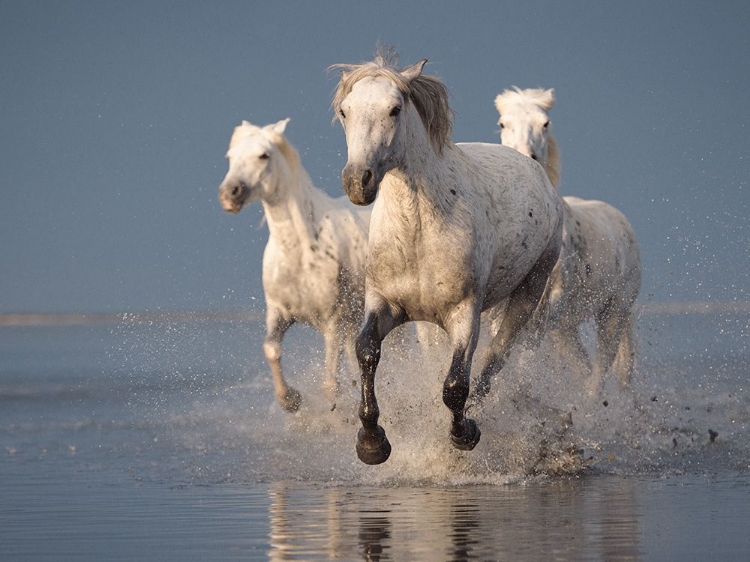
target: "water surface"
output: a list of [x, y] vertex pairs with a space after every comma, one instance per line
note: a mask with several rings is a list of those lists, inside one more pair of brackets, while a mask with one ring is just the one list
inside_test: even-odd
[[375, 468], [360, 464], [355, 455], [357, 389], [350, 384], [333, 412], [320, 393], [323, 342], [308, 329], [291, 332], [283, 365], [305, 399], [302, 410], [292, 417], [276, 407], [261, 349], [262, 324], [254, 321], [122, 321], [103, 325], [0, 327], [0, 560], [251, 560], [255, 559], [430, 560], [556, 559], [561, 560], [744, 560], [750, 544], [746, 523], [750, 518], [750, 400], [747, 387], [748, 314], [734, 314], [650, 315], [640, 319], [641, 359], [632, 392], [622, 392], [612, 380], [596, 401], [582, 396], [583, 373], [555, 361], [549, 348], [517, 352], [486, 405], [472, 413], [482, 429], [482, 440], [473, 453], [456, 452], [447, 442], [448, 416], [440, 398], [445, 355], [439, 349], [422, 358], [416, 347], [390, 341], [377, 379], [382, 419], [395, 450], [389, 462]]

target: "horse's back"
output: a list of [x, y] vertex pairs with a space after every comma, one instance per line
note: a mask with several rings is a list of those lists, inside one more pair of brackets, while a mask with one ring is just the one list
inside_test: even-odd
[[509, 294], [526, 276], [539, 259], [552, 245], [561, 243], [562, 217], [562, 204], [560, 196], [550, 182], [542, 167], [535, 161], [506, 146], [489, 143], [459, 143], [458, 147], [476, 166], [477, 177], [475, 194], [467, 194], [468, 198], [477, 198], [473, 204], [477, 219], [487, 231], [487, 237], [493, 246], [487, 289], [488, 305], [493, 305]]
[[[565, 254], [577, 253], [577, 259], [565, 262], [578, 271], [563, 273], [577, 275], [582, 288], [591, 287], [591, 294], [586, 296], [594, 301], [612, 294], [631, 306], [640, 290], [641, 274], [640, 252], [634, 230], [624, 214], [613, 206], [599, 200], [585, 200], [574, 197], [565, 197], [566, 210], [565, 229]], [[609, 289], [606, 293], [601, 288]]]
[[536, 205], [539, 213], [539, 219], [547, 215], [551, 216], [559, 214], [559, 196], [547, 177], [542, 167], [535, 161], [506, 146], [492, 143], [458, 143], [457, 147], [472, 160], [480, 172], [479, 188], [484, 187], [486, 196], [494, 203], [500, 205], [498, 211], [505, 220], [511, 217], [516, 211]]

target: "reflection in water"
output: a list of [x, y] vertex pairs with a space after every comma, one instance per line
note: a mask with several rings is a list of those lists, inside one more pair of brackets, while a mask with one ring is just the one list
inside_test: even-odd
[[640, 523], [640, 513], [637, 509], [636, 484], [632, 479], [622, 479], [618, 488], [619, 494], [613, 498], [601, 497], [595, 504], [599, 509], [596, 518], [599, 522], [600, 533], [599, 546], [602, 560], [625, 561], [634, 561], [640, 559], [640, 550], [634, 541], [634, 537], [640, 537], [643, 533]]
[[391, 537], [391, 523], [388, 516], [389, 512], [386, 511], [382, 513], [370, 513], [362, 512], [360, 516], [359, 536], [359, 540], [362, 550], [364, 560], [373, 562], [390, 559], [387, 553], [388, 545], [388, 541]]
[[642, 559], [643, 532], [635, 482], [625, 479], [597, 479], [595, 485], [589, 487], [585, 479], [538, 482], [516, 486], [474, 486], [443, 488], [312, 488], [305, 484], [279, 482], [270, 485], [270, 560], [306, 559], [360, 559], [368, 561], [409, 560], [566, 559], [596, 559], [612, 561], [636, 561]]
[[463, 503], [464, 502], [455, 504], [451, 511], [451, 520], [452, 532], [451, 536], [453, 553], [451, 559], [457, 561], [468, 560], [472, 558], [471, 554], [478, 542], [475, 530], [479, 528], [479, 521], [480, 513], [479, 506], [474, 503], [469, 502]]

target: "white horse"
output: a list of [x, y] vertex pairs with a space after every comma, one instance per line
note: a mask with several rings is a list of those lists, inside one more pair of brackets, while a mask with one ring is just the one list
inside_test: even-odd
[[276, 398], [285, 410], [292, 412], [298, 410], [301, 400], [300, 393], [285, 382], [281, 368], [281, 341], [286, 331], [296, 322], [306, 323], [319, 331], [325, 339], [326, 353], [324, 391], [333, 403], [337, 389], [336, 376], [343, 350], [348, 350], [354, 364], [354, 340], [363, 316], [364, 296], [364, 275], [369, 211], [356, 208], [345, 197], [334, 199], [315, 187], [301, 164], [298, 153], [283, 136], [289, 118], [261, 128], [245, 121], [233, 131], [228, 152], [229, 170], [219, 189], [219, 200], [226, 211], [237, 213], [246, 205], [258, 200], [262, 201], [269, 230], [269, 238], [264, 252], [262, 275], [267, 310], [264, 352], [272, 372]]
[[[601, 201], [564, 197], [564, 241], [560, 259], [561, 267], [556, 269], [551, 299], [553, 313], [556, 319], [558, 342], [590, 367], [592, 374], [588, 390], [595, 395], [601, 392], [604, 373], [614, 365], [622, 388], [628, 387], [634, 370], [635, 355], [633, 306], [639, 293], [641, 282], [641, 261], [636, 236], [626, 217], [617, 209]], [[548, 111], [555, 104], [554, 89], [515, 89], [502, 92], [496, 97], [495, 104], [500, 116], [501, 142], [538, 161], [544, 166], [553, 185], [558, 186], [560, 179], [560, 159], [556, 141], [552, 135]], [[592, 317], [597, 330], [597, 349], [593, 368], [580, 339], [579, 325]]]
[[452, 346], [452, 360], [443, 387], [443, 401], [452, 413], [451, 438], [454, 447], [471, 451], [481, 436], [475, 422], [465, 416], [464, 407], [469, 394], [470, 368], [478, 337], [481, 311], [507, 305], [507, 312], [493, 339], [481, 379], [487, 381], [498, 371], [518, 334], [533, 318], [543, 318], [548, 296], [547, 279], [558, 258], [562, 240], [562, 202], [540, 165], [502, 145], [476, 143], [456, 145], [451, 142], [452, 116], [446, 88], [439, 79], [421, 74], [425, 60], [400, 71], [394, 65], [397, 57], [391, 51], [379, 51], [373, 61], [359, 65], [333, 65], [343, 71], [333, 99], [334, 112], [344, 128], [349, 158], [342, 172], [342, 184], [351, 201], [359, 205], [374, 204], [370, 226], [365, 293], [365, 321], [355, 344], [363, 382], [359, 414], [362, 425], [357, 438], [357, 454], [368, 465], [386, 461], [392, 449], [380, 424], [374, 382], [383, 339], [395, 327], [409, 321], [429, 321], [446, 330]]

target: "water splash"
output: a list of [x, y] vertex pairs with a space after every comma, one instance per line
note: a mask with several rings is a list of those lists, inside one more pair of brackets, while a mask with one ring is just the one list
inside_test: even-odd
[[[672, 324], [641, 319], [641, 360], [631, 389], [621, 390], [614, 381], [607, 381], [602, 396], [588, 397], [583, 392], [587, 374], [580, 366], [562, 361], [547, 339], [538, 348], [516, 350], [482, 406], [469, 411], [482, 430], [482, 439], [473, 452], [455, 451], [448, 438], [450, 415], [440, 398], [449, 352], [437, 344], [426, 355], [412, 340], [387, 341], [376, 380], [382, 423], [394, 448], [390, 460], [374, 468], [359, 463], [354, 448], [358, 426], [358, 373], [350, 371], [341, 378], [342, 393], [333, 412], [322, 394], [323, 366], [322, 339], [310, 329], [292, 330], [285, 343], [284, 365], [292, 383], [303, 393], [303, 406], [295, 416], [283, 412], [274, 401], [271, 380], [260, 347], [263, 326], [254, 322], [158, 324], [120, 327], [121, 345], [113, 356], [118, 374], [127, 373], [130, 388], [115, 390], [127, 402], [135, 430], [149, 433], [137, 447], [142, 460], [147, 459], [152, 472], [192, 482], [297, 480], [385, 486], [407, 485], [502, 484], [551, 475], [673, 473], [749, 470], [750, 401], [744, 379], [744, 354], [695, 359], [691, 345], [679, 351]], [[475, 356], [475, 368], [481, 365], [482, 347]], [[732, 344], [730, 350], [746, 349]]]

